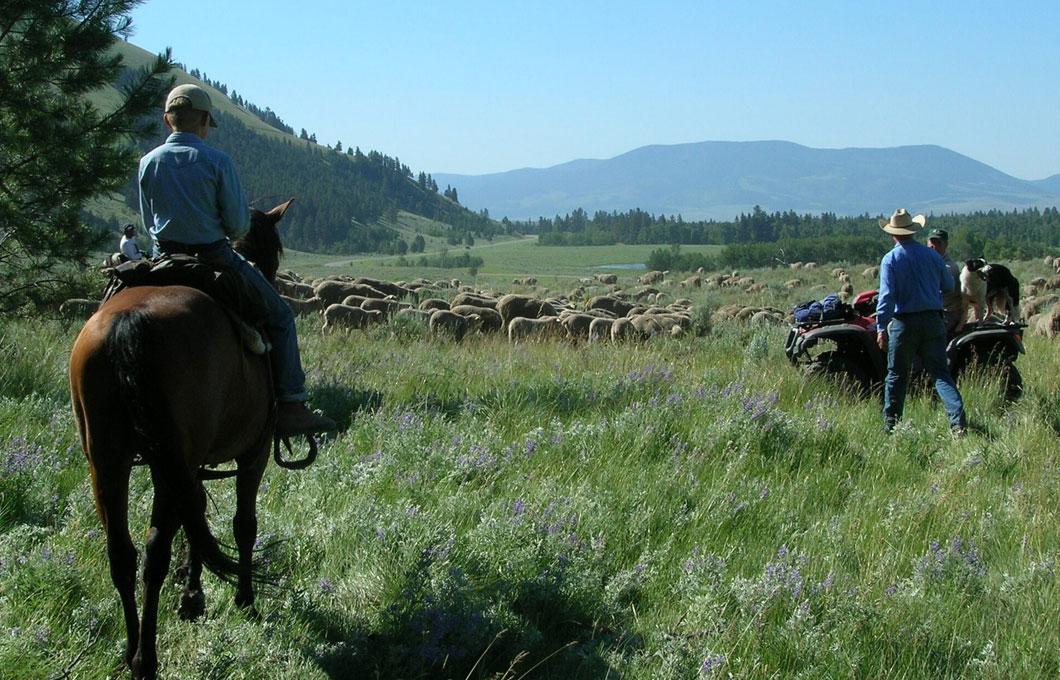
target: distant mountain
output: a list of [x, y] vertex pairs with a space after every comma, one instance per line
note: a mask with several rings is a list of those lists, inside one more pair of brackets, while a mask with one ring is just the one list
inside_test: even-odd
[[512, 219], [531, 219], [566, 214], [575, 209], [617, 211], [639, 208], [654, 214], [680, 215], [687, 219], [731, 219], [757, 205], [768, 211], [829, 212], [846, 215], [889, 213], [901, 205], [918, 212], [964, 212], [981, 209], [1006, 209], [1060, 204], [1060, 175], [1036, 182], [1020, 180], [956, 152], [934, 145], [882, 148], [815, 149], [784, 141], [706, 142], [689, 144], [645, 146], [608, 160], [578, 160], [543, 169], [522, 169], [487, 175], [434, 174], [438, 184], [456, 186], [461, 203], [475, 210], [486, 208], [494, 219], [506, 216]]
[[[332, 252], [374, 252], [405, 253], [422, 235], [437, 241], [463, 238], [467, 232], [488, 237], [501, 229], [499, 224], [467, 209], [439, 193], [436, 182], [423, 172], [417, 177], [399, 160], [375, 151], [361, 152], [359, 148], [339, 149], [317, 144], [315, 139], [295, 135], [268, 107], [260, 108], [244, 100], [225, 85], [177, 68], [172, 73], [178, 83], [195, 83], [208, 90], [220, 124], [210, 132], [207, 143], [228, 153], [234, 160], [251, 206], [266, 209], [288, 198], [296, 198], [295, 206], [280, 225], [285, 244], [293, 249]], [[138, 207], [135, 167], [130, 167], [123, 208], [114, 201], [101, 201], [88, 208], [98, 223], [112, 229], [117, 221], [135, 221]], [[118, 40], [115, 45], [127, 68], [138, 68], [156, 57], [133, 44]], [[93, 102], [104, 109], [117, 103], [116, 89], [105, 89], [92, 95]], [[159, 110], [158, 135], [142, 144], [144, 152], [166, 139]]]
[[1031, 182], [1044, 191], [1054, 194], [1060, 195], [1060, 173], [1044, 179]]

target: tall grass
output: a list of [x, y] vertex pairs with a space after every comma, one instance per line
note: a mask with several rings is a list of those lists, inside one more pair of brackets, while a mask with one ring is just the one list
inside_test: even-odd
[[[514, 678], [888, 677], [1056, 677], [1060, 672], [1060, 599], [1055, 572], [1060, 541], [1058, 448], [1060, 351], [1043, 338], [1028, 338], [1025, 399], [1006, 407], [989, 375], [973, 376], [961, 384], [975, 431], [965, 439], [951, 439], [941, 407], [927, 395], [914, 395], [899, 430], [885, 437], [877, 400], [858, 400], [803, 378], [782, 356], [783, 329], [718, 324], [707, 337], [625, 346], [510, 345], [499, 339], [473, 339], [462, 344], [429, 342], [397, 326], [323, 337], [311, 321], [299, 327], [313, 400], [347, 428], [323, 444], [319, 462], [304, 473], [269, 468], [259, 499], [259, 526], [269, 563], [282, 585], [258, 597], [259, 621], [233, 607], [231, 588], [207, 577], [208, 617], [200, 623], [182, 623], [170, 607], [161, 612], [159, 646], [165, 678]], [[0, 668], [14, 677], [53, 678], [73, 663], [73, 677], [119, 677], [123, 625], [66, 396], [65, 357], [77, 326], [33, 319], [4, 323], [0, 368]], [[132, 532], [138, 543], [150, 512], [150, 479], [137, 468], [131, 488]], [[227, 534], [235, 500], [231, 482], [212, 482], [211, 516], [218, 534]], [[177, 603], [177, 585], [164, 587], [163, 602]]]

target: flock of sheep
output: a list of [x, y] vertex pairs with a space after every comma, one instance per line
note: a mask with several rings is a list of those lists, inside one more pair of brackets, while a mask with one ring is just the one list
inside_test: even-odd
[[[632, 293], [617, 292], [592, 296], [582, 302], [578, 299], [585, 289], [576, 289], [571, 295], [544, 298], [512, 293], [501, 295], [460, 285], [458, 281], [430, 281], [422, 278], [411, 282], [392, 282], [364, 277], [353, 278], [337, 276], [306, 283], [290, 272], [281, 272], [277, 277], [277, 289], [297, 314], [321, 313], [323, 317], [323, 330], [366, 327], [396, 317], [407, 317], [421, 322], [432, 336], [444, 336], [459, 340], [470, 333], [503, 333], [511, 342], [559, 339], [592, 341], [611, 340], [615, 341], [643, 339], [660, 334], [679, 336], [692, 329], [692, 302], [685, 298], [661, 305], [664, 294], [648, 285]], [[615, 275], [603, 274], [594, 279], [581, 279], [582, 285], [615, 284]], [[519, 279], [520, 285], [535, 285], [536, 281]], [[453, 294], [448, 300], [442, 296], [445, 292]]]
[[[695, 319], [692, 300], [680, 295], [692, 294], [692, 289], [716, 289], [730, 292], [743, 299], [770, 299], [770, 285], [738, 272], [708, 274], [701, 270], [685, 278], [670, 280], [670, 272], [650, 271], [637, 278], [634, 286], [620, 287], [617, 275], [609, 273], [579, 279], [577, 287], [567, 293], [545, 297], [475, 289], [456, 280], [393, 282], [364, 277], [333, 276], [307, 281], [291, 271], [278, 273], [276, 287], [296, 315], [322, 315], [324, 330], [363, 328], [397, 317], [408, 317], [422, 324], [431, 336], [447, 336], [458, 340], [471, 333], [504, 334], [512, 342], [540, 339], [568, 339], [576, 341], [637, 340], [663, 334], [673, 336], [702, 332], [706, 326], [722, 322], [739, 322], [780, 325], [790, 321], [790, 312], [771, 305], [725, 304], [714, 310], [710, 319]], [[1060, 257], [1044, 257], [1047, 276], [1035, 276], [1021, 286], [1020, 315], [1033, 332], [1053, 338], [1060, 335]], [[849, 302], [855, 291], [851, 275], [841, 266], [830, 270], [834, 284], [809, 283], [822, 278], [816, 271], [800, 279], [803, 270], [818, 270], [817, 262], [787, 264], [796, 275], [781, 284], [789, 296], [804, 290], [802, 297], [823, 297], [834, 292]], [[59, 314], [69, 318], [88, 318], [98, 306], [97, 301], [76, 299], [63, 303]], [[859, 286], [873, 289], [879, 274], [878, 267], [869, 267], [860, 272]], [[513, 284], [537, 290], [536, 277], [515, 278]]]

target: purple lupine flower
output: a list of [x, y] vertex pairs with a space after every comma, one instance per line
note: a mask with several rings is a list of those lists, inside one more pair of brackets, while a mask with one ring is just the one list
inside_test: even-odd
[[397, 417], [398, 425], [398, 431], [401, 432], [419, 428], [422, 424], [422, 422], [416, 414], [412, 412], [407, 412]]
[[330, 579], [325, 577], [319, 580], [319, 587], [322, 593], [327, 594], [331, 594], [335, 592], [335, 589]]
[[710, 675], [721, 669], [725, 664], [728, 658], [723, 654], [718, 654], [716, 655], [708, 654], [700, 668], [700, 675]]
[[513, 504], [512, 511], [515, 516], [522, 516], [525, 512], [525, 502], [521, 499], [517, 499]]
[[15, 437], [8, 442], [4, 449], [2, 456], [2, 472], [4, 477], [32, 471], [37, 468], [43, 463], [44, 455], [44, 448], [37, 444], [32, 443], [23, 437]]

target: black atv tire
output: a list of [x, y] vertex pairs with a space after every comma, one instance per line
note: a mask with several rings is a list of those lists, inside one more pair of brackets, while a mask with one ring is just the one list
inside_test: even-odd
[[1001, 375], [1005, 401], [1010, 402], [1018, 401], [1023, 396], [1023, 379], [1017, 367], [1011, 362], [1005, 362], [1001, 367]]
[[1011, 360], [1003, 360], [998, 363], [991, 365], [985, 365], [981, 362], [972, 362], [961, 364], [952, 372], [955, 382], [959, 384], [962, 376], [973, 367], [993, 372], [999, 377], [1003, 398], [1006, 402], [1013, 403], [1019, 400], [1023, 395], [1024, 389], [1022, 376], [1019, 370]]
[[868, 372], [862, 365], [848, 356], [838, 355], [833, 352], [825, 352], [813, 358], [804, 368], [804, 374], [808, 377], [823, 376], [836, 382], [841, 386], [852, 390], [859, 396], [866, 397], [871, 394], [872, 387]]

